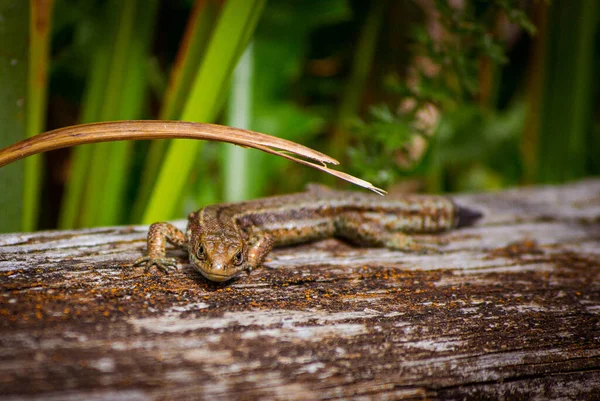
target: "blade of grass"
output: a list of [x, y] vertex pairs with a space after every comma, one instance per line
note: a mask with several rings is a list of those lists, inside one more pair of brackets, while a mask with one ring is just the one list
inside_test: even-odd
[[[6, 0], [0, 2], [0, 41], [2, 48], [0, 52], [0, 113], [0, 146], [4, 146], [24, 138], [26, 134], [25, 102], [27, 91], [28, 40], [29, 10], [28, 2], [20, 0]], [[19, 231], [22, 223], [22, 208], [24, 163], [18, 163], [0, 171], [0, 185], [3, 189], [0, 193], [0, 208], [2, 212], [0, 220], [0, 232], [10, 232]]]
[[[136, 118], [142, 115], [142, 108], [148, 86], [146, 79], [148, 74], [149, 52], [156, 13], [159, 1], [153, 0], [139, 3], [134, 27], [135, 39], [131, 42], [128, 54], [127, 66], [124, 79], [129, 89], [121, 92], [121, 108], [112, 111], [106, 120], [111, 120], [113, 115], [120, 119]], [[127, 182], [133, 144], [127, 142], [126, 146], [114, 146], [110, 162], [120, 165], [120, 169], [110, 169], [107, 178], [108, 186], [115, 188], [114, 192], [108, 192], [104, 202], [107, 207], [101, 208], [100, 221], [123, 223], [127, 204], [124, 198]]]
[[598, 25], [598, 0], [586, 2], [553, 2], [549, 9], [549, 16], [546, 60], [547, 74], [544, 78], [542, 102], [540, 113], [539, 148], [538, 152], [539, 162], [538, 177], [541, 182], [559, 182], [585, 175], [586, 157], [588, 153], [586, 138], [592, 128], [593, 80], [595, 74], [593, 70], [594, 42]]
[[[189, 19], [170, 78], [159, 117], [165, 120], [177, 119], [180, 115], [199, 66], [206, 51], [212, 31], [215, 25], [215, 21], [222, 4], [221, 0], [197, 0]], [[153, 141], [150, 146], [141, 180], [140, 188], [137, 193], [133, 211], [133, 220], [138, 222], [141, 218], [155, 182], [169, 141]]]
[[165, 120], [170, 120], [180, 116], [184, 107], [199, 66], [208, 46], [211, 35], [216, 24], [217, 17], [222, 5], [222, 1], [208, 0], [197, 0], [191, 15], [176, 59], [160, 113], [159, 118]]
[[[149, 50], [153, 38], [154, 26], [158, 4], [157, 0], [139, 1], [137, 6], [134, 27], [134, 40], [130, 43], [124, 80], [127, 84], [128, 88], [120, 93], [121, 101], [121, 108], [110, 111], [105, 120], [109, 120], [114, 118], [123, 119], [137, 118], [142, 115], [142, 106], [146, 97], [147, 85], [146, 78], [148, 74]], [[132, 144], [127, 142], [125, 146], [114, 146], [111, 162], [119, 165], [120, 169], [111, 169], [107, 178], [108, 186], [115, 188], [115, 191], [106, 193], [105, 204], [109, 207], [102, 207], [100, 216], [101, 221], [122, 223], [126, 204], [124, 197], [131, 157]]]
[[13, 144], [0, 150], [0, 168], [19, 160], [36, 154], [62, 148], [93, 143], [133, 140], [151, 140], [171, 138], [212, 140], [232, 143], [243, 147], [268, 148], [281, 152], [287, 152], [323, 165], [328, 164], [339, 165], [336, 160], [322, 153], [291, 141], [257, 132], [215, 124], [159, 120], [131, 120], [127, 121], [101, 122], [59, 128]]
[[[253, 47], [251, 42], [240, 59], [233, 73], [233, 79], [228, 108], [228, 119], [227, 124], [231, 126], [248, 129], [250, 126], [252, 93]], [[249, 150], [224, 144], [223, 176], [224, 188], [224, 200], [228, 202], [239, 201], [248, 199], [250, 190], [250, 181], [251, 169], [249, 165]]]
[[[70, 170], [71, 175], [67, 182], [64, 196], [59, 216], [59, 228], [64, 229], [75, 227], [79, 225], [79, 216], [81, 211], [93, 150], [93, 146], [82, 146], [75, 149], [72, 156], [72, 162]], [[86, 123], [100, 120], [104, 89], [107, 83], [110, 60], [110, 48], [107, 43], [109, 38], [105, 38], [96, 48], [92, 63], [93, 67], [90, 72], [84, 99], [81, 122]]]
[[[228, 0], [224, 7], [196, 77], [181, 117], [185, 121], [212, 121], [218, 113], [223, 89], [227, 86], [231, 73], [248, 41], [265, 4], [265, 0]], [[180, 198], [190, 173], [200, 146], [199, 142], [187, 143], [175, 141], [169, 147], [162, 167], [142, 219], [146, 223], [173, 217], [178, 207]]]
[[533, 15], [534, 23], [537, 29], [537, 34], [532, 39], [532, 49], [527, 74], [527, 84], [526, 88], [527, 108], [523, 131], [520, 142], [520, 156], [523, 166], [523, 172], [522, 183], [527, 184], [532, 184], [537, 181], [538, 171], [538, 155], [540, 126], [541, 122], [540, 117], [540, 111], [543, 101], [543, 84], [547, 73], [544, 61], [546, 59], [548, 34], [548, 10], [549, 4], [545, 2], [538, 2], [533, 5]]
[[[102, 98], [102, 104], [100, 108], [98, 121], [117, 119], [114, 115], [111, 119], [110, 115], [121, 103], [118, 90], [123, 90], [126, 60], [133, 29], [133, 20], [135, 16], [136, 1], [119, 2], [114, 0], [108, 3], [109, 16], [106, 26], [110, 39], [104, 43], [108, 48], [109, 63], [105, 85], [101, 94]], [[100, 224], [99, 212], [101, 208], [105, 207], [103, 204], [105, 191], [114, 191], [114, 188], [110, 188], [106, 182], [107, 170], [114, 169], [120, 167], [109, 163], [111, 156], [111, 150], [116, 151], [115, 144], [105, 143], [93, 147], [88, 175], [86, 182], [81, 209], [81, 226], [88, 227]], [[120, 148], [128, 145], [116, 144]]]
[[[105, 89], [103, 105], [100, 120], [129, 119], [138, 117], [144, 100], [145, 78], [145, 69], [147, 61], [147, 50], [151, 39], [152, 25], [157, 7], [157, 1], [137, 1], [117, 2], [115, 9], [117, 15], [112, 25], [117, 30], [111, 55], [110, 74], [108, 83]], [[130, 142], [101, 144], [96, 147], [93, 155], [83, 209], [82, 225], [86, 226], [111, 225], [120, 223], [124, 206], [123, 195], [128, 174], [131, 146]]]
[[[28, 101], [27, 106], [27, 137], [43, 133], [46, 116], [48, 59], [53, 0], [30, 0], [29, 49]], [[35, 229], [39, 212], [41, 183], [41, 157], [37, 156], [29, 158], [25, 162], [23, 203], [22, 226], [22, 231], [31, 231]]]

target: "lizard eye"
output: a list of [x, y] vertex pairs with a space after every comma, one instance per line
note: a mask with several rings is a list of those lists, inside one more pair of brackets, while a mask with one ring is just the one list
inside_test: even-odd
[[205, 250], [203, 246], [204, 245], [200, 245], [198, 249], [197, 254], [196, 253], [197, 258], [201, 260], [205, 258]]
[[243, 253], [240, 249], [235, 255], [232, 260], [233, 264], [237, 266], [241, 265], [243, 261]]

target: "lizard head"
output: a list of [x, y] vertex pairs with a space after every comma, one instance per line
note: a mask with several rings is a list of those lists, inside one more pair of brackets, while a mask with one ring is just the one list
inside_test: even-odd
[[189, 257], [191, 262], [199, 273], [211, 281], [221, 282], [229, 280], [247, 268], [246, 258], [246, 252], [243, 241], [236, 238], [224, 238], [221, 236], [199, 236], [195, 241], [191, 241], [191, 245], [189, 251]]

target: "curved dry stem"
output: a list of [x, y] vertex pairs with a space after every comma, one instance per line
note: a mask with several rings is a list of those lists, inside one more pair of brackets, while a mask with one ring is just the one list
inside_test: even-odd
[[[342, 172], [329, 169], [327, 163], [335, 165], [339, 164], [337, 160], [327, 155], [291, 141], [261, 133], [247, 130], [214, 124], [177, 121], [149, 120], [129, 120], [125, 121], [102, 122], [78, 125], [61, 128], [26, 139], [0, 150], [0, 167], [32, 155], [56, 149], [91, 143], [128, 140], [172, 139], [196, 139], [226, 142], [245, 147], [255, 148], [323, 171], [347, 181], [381, 194], [386, 192], [365, 181]], [[302, 157], [309, 160], [297, 158]]]
[[257, 146], [253, 147], [268, 153], [273, 154], [293, 161], [325, 172], [341, 179], [370, 190], [382, 196], [388, 193], [384, 190], [374, 186], [369, 182], [340, 171], [329, 169], [325, 163], [317, 164], [306, 160], [300, 159], [284, 152], [274, 150], [267, 147]]

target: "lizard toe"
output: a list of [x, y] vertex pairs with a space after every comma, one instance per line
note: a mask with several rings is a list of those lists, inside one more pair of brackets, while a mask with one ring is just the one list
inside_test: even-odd
[[148, 256], [144, 256], [146, 257], [137, 258], [133, 264], [134, 267], [144, 265], [151, 259]]
[[146, 256], [136, 260], [133, 265], [136, 266], [144, 266], [144, 272], [146, 273], [154, 266], [163, 273], [168, 274], [169, 269], [177, 270], [177, 266], [175, 258], [154, 258]]
[[154, 259], [152, 264], [157, 267], [157, 269], [164, 273], [164, 274], [168, 274], [169, 273], [169, 269], [177, 270], [177, 266], [176, 261], [174, 258], [162, 258], [158, 259]]

